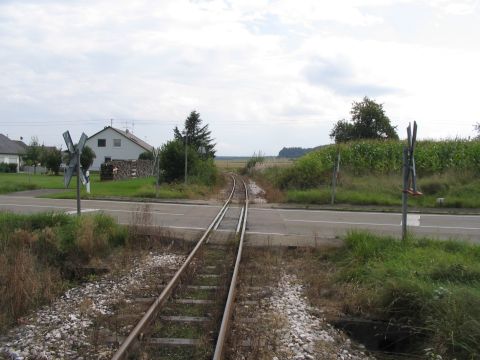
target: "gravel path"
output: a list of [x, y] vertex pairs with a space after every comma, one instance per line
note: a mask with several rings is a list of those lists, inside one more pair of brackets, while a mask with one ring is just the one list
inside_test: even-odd
[[68, 290], [64, 295], [49, 306], [44, 307], [23, 321], [24, 324], [11, 330], [0, 342], [0, 354], [10, 359], [105, 359], [111, 357], [111, 348], [99, 346], [95, 347], [91, 344], [92, 338], [92, 328], [96, 317], [111, 314], [113, 305], [126, 298], [126, 293], [132, 289], [141, 285], [143, 279], [155, 271], [160, 271], [166, 268], [178, 268], [184, 257], [179, 255], [165, 254], [151, 254], [141, 260], [135, 260], [132, 270], [119, 277], [107, 275], [96, 281]]
[[249, 180], [248, 186], [250, 195], [254, 197], [252, 202], [258, 204], [262, 204], [267, 203], [267, 201], [264, 196], [266, 192], [253, 181]]

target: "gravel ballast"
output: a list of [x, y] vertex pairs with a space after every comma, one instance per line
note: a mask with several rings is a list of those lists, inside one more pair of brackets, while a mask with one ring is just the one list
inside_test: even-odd
[[266, 302], [268, 311], [286, 318], [285, 326], [280, 332], [280, 338], [279, 357], [273, 357], [273, 360], [284, 359], [336, 359], [343, 360], [350, 359], [354, 360], [367, 359], [373, 359], [362, 351], [355, 348], [350, 340], [344, 333], [334, 328], [324, 319], [311, 314], [310, 310], [303, 292], [303, 287], [299, 282], [296, 276], [292, 274], [285, 274], [282, 277], [272, 295]]
[[0, 342], [0, 354], [10, 359], [98, 359], [109, 358], [113, 351], [106, 345], [92, 346], [92, 328], [97, 317], [111, 314], [113, 305], [121, 301], [129, 301], [128, 294], [133, 289], [140, 287], [145, 279], [154, 272], [164, 269], [178, 268], [185, 257], [173, 254], [150, 254], [144, 258], [135, 260], [132, 269], [120, 276], [105, 275], [97, 281], [89, 282], [69, 290], [50, 305], [42, 308], [30, 316], [22, 320], [22, 325], [12, 329]]

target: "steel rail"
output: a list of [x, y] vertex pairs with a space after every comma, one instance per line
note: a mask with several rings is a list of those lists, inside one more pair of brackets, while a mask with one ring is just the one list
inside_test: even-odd
[[245, 208], [239, 244], [235, 265], [225, 307], [215, 349], [213, 360], [219, 360], [223, 359], [224, 351], [233, 308], [233, 304], [235, 299], [235, 295], [240, 264], [242, 253], [248, 213], [248, 191], [246, 185], [242, 178], [242, 180], [245, 190]]
[[138, 340], [141, 335], [142, 337], [142, 331], [148, 326], [158, 313], [161, 307], [168, 298], [189, 264], [200, 248], [223, 212], [230, 202], [234, 194], [236, 183], [235, 179], [232, 175], [233, 185], [231, 193], [223, 206], [218, 213], [194, 248], [190, 253], [185, 261], [147, 311], [127, 337], [113, 356], [111, 360], [116, 360], [125, 359], [132, 347]]

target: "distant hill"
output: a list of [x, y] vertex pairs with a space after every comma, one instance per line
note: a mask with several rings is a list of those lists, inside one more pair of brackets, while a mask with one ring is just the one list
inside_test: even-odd
[[314, 148], [310, 148], [292, 147], [285, 147], [280, 150], [278, 157], [289, 158], [296, 158], [300, 157], [313, 150], [314, 150]]

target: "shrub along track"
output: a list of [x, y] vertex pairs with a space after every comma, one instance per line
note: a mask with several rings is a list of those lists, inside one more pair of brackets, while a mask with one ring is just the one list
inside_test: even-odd
[[[132, 305], [129, 313], [110, 322], [114, 327], [110, 339], [111, 343], [122, 343], [112, 358], [117, 359], [135, 358], [162, 359], [208, 358], [221, 359], [223, 351], [223, 345], [227, 336], [228, 326], [234, 299], [237, 275], [241, 257], [248, 210], [248, 193], [244, 180], [238, 181], [232, 176], [232, 189], [227, 200], [183, 264], [166, 285], [159, 285], [164, 288], [157, 298], [146, 297], [137, 299]], [[235, 235], [239, 234], [238, 250], [235, 257], [235, 242], [221, 245], [209, 243], [211, 231], [219, 226], [228, 210], [228, 206], [234, 197], [244, 201], [244, 206], [236, 223], [230, 222]], [[119, 326], [120, 322], [134, 318], [143, 313], [141, 318], [129, 334], [122, 334], [122, 330], [129, 327], [123, 323]], [[145, 311], [145, 304], [151, 304]]]

